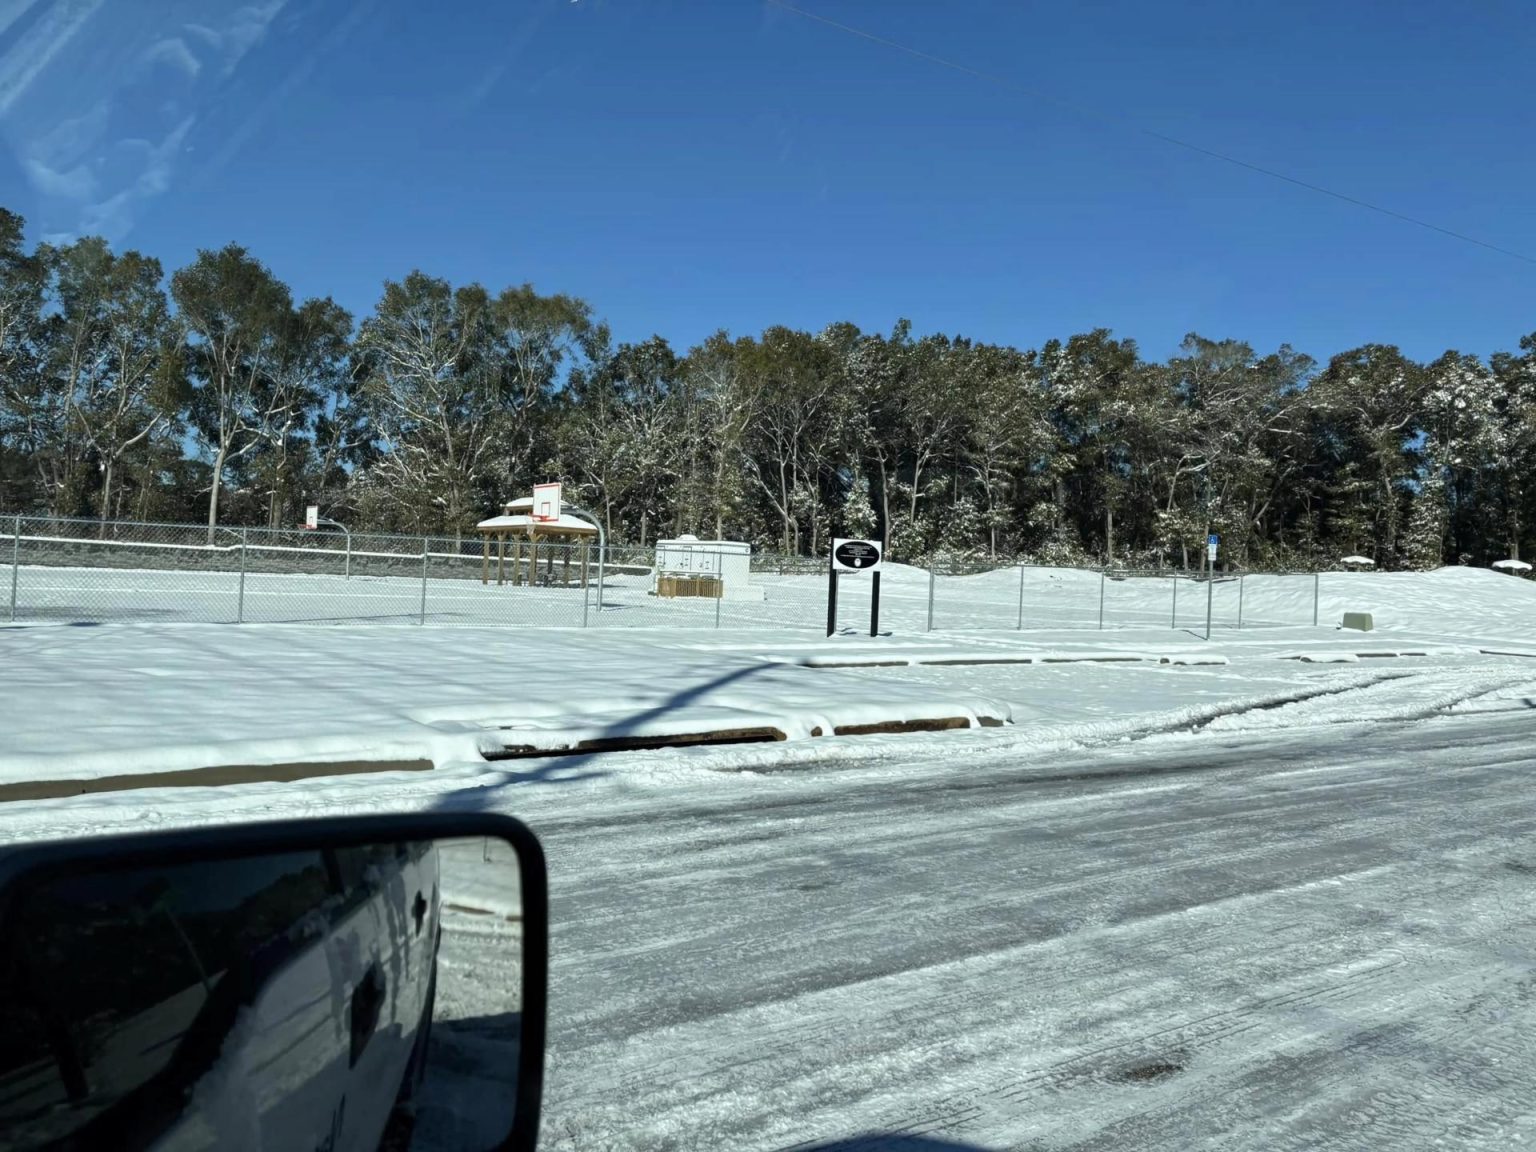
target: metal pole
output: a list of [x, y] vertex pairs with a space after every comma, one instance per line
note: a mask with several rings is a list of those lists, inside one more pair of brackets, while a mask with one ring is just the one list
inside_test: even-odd
[[422, 577], [420, 599], [419, 625], [424, 625], [426, 617], [427, 586], [429, 549], [429, 538], [423, 537], [422, 568]]
[[589, 541], [584, 537], [581, 542], [583, 550], [582, 559], [582, 581], [583, 600], [582, 629], [588, 628], [589, 609], [591, 596], [588, 579], [588, 559]]
[[1237, 629], [1241, 631], [1243, 616], [1244, 584], [1245, 578], [1243, 574], [1239, 575], [1239, 597], [1237, 621]]
[[928, 594], [926, 631], [933, 631], [936, 573], [930, 560], [929, 574], [930, 578]]
[[1211, 637], [1212, 614], [1214, 583], [1214, 571], [1207, 571], [1207, 601], [1206, 640], [1209, 641]]
[[596, 589], [596, 609], [599, 616], [599, 624], [604, 606], [603, 601], [605, 581], [606, 545], [604, 529], [601, 524], [596, 524], [599, 533], [598, 560], [598, 571]]
[[1105, 572], [1101, 571], [1101, 584], [1099, 602], [1099, 611], [1098, 626], [1099, 630], [1103, 630], [1104, 624], [1105, 591], [1106, 579]]
[[1172, 604], [1173, 604], [1172, 611], [1171, 628], [1177, 629], [1177, 582], [1179, 577], [1176, 570], [1173, 575]]
[[350, 558], [351, 554], [350, 531], [346, 526], [329, 517], [317, 517], [316, 525], [325, 525], [339, 529], [344, 532], [345, 544], [344, 579], [350, 579]]
[[18, 513], [14, 521], [14, 528], [12, 556], [12, 577], [10, 595], [10, 605], [9, 620], [14, 623], [17, 613], [19, 570], [19, 543], [21, 532], [21, 517]]
[[[598, 535], [598, 568], [596, 601], [599, 618], [603, 608], [603, 598], [606, 552], [606, 535], [602, 522], [590, 512], [577, 506], [562, 502], [562, 515], [571, 515], [583, 518], [594, 527]], [[586, 610], [584, 593], [584, 613], [583, 626], [586, 627]]]
[[872, 575], [872, 589], [870, 637], [878, 637], [879, 604], [880, 598], [880, 573], [877, 569]]
[[241, 533], [239, 582], [237, 609], [237, 623], [243, 623], [243, 611], [245, 587], [246, 565], [246, 553], [248, 538], [248, 529], [242, 528]]
[[829, 562], [828, 573], [829, 583], [828, 587], [827, 636], [831, 637], [836, 632], [837, 583], [838, 576], [834, 561], [829, 552]]
[[1022, 630], [1024, 615], [1025, 571], [1025, 567], [1021, 564], [1019, 568], [1020, 579], [1019, 581], [1018, 614], [1016, 630]]
[[714, 626], [717, 631], [721, 625], [721, 612], [724, 589], [723, 566], [723, 554], [716, 553], [716, 574], [717, 578], [716, 591], [715, 618]]
[[1318, 626], [1319, 618], [1320, 583], [1320, 572], [1314, 572], [1314, 603], [1313, 624], [1314, 628]]

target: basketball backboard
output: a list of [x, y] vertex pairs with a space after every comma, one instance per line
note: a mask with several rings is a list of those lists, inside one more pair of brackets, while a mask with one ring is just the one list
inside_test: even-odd
[[561, 513], [561, 484], [557, 482], [535, 485], [531, 513], [532, 521], [539, 523], [548, 523], [560, 521]]

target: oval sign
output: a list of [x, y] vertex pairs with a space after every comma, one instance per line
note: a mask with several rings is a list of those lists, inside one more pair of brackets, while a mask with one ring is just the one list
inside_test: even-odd
[[856, 571], [867, 570], [880, 564], [881, 554], [878, 544], [870, 541], [856, 540], [842, 540], [835, 545], [833, 555], [836, 566]]

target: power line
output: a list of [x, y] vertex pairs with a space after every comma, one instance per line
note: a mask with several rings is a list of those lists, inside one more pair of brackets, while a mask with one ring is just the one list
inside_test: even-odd
[[1531, 264], [1536, 264], [1536, 258], [1326, 187], [1136, 124], [1127, 117], [1106, 114], [1022, 85], [1004, 76], [973, 67], [911, 46], [802, 8], [785, 0], [764, 0], [768, 4], [806, 19], [905, 54], [1007, 89], [1107, 126], [1127, 128], [1143, 136], [1283, 182], [1342, 202]]

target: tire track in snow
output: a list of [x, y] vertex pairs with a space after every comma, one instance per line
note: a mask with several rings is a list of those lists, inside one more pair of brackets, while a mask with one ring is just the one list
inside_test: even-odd
[[[1355, 791], [1290, 796], [1304, 810], [1291, 818], [1314, 829], [1315, 846], [1286, 834], [1285, 788], [1264, 788], [1266, 765], [1284, 760], [1296, 736], [1279, 734], [1262, 744], [1227, 736], [1221, 750], [1232, 770], [1205, 777], [1198, 793], [1184, 786], [1152, 792], [1108, 778], [1033, 789], [1026, 773], [1012, 775], [1013, 797], [1001, 788], [906, 791], [887, 782], [823, 793], [824, 820], [812, 808], [774, 815], [756, 810], [745, 796], [735, 811], [745, 837], [734, 849], [718, 820], [701, 859], [685, 842], [707, 836], [692, 813], [653, 812], [649, 830], [631, 827], [605, 849], [594, 828], [574, 837], [577, 854], [566, 863], [596, 880], [618, 856], [653, 865], [645, 886], [666, 886], [665, 854], [678, 882], [703, 885], [674, 915], [704, 925], [712, 915], [711, 876], [730, 876], [729, 856], [739, 852], [737, 889], [757, 902], [741, 947], [787, 932], [802, 954], [741, 960], [764, 974], [746, 988], [775, 990], [782, 998], [722, 996], [716, 1015], [661, 1012], [631, 1031], [618, 1016], [594, 1017], [554, 1040], [561, 1050], [552, 1067], [552, 1116], [563, 1106], [587, 1121], [561, 1148], [598, 1147], [597, 1134], [620, 1130], [626, 1147], [792, 1147], [805, 1135], [835, 1136], [869, 1130], [939, 1131], [988, 1143], [1019, 1140], [1018, 1115], [1073, 1099], [1076, 1084], [1098, 1091], [1106, 1086], [1089, 1075], [1014, 1105], [998, 1095], [978, 1096], [976, 1089], [1016, 1086], [1017, 1060], [1004, 1073], [996, 1068], [998, 1053], [1031, 1051], [1010, 1034], [1007, 1020], [1031, 1017], [1033, 997], [1117, 995], [1117, 980], [1146, 963], [1134, 954], [1148, 949], [1177, 965], [1229, 953], [1234, 922], [1258, 917], [1268, 963], [1280, 974], [1311, 971], [1332, 956], [1347, 958], [1387, 930], [1368, 919], [1341, 935], [1329, 918], [1294, 906], [1298, 890], [1312, 899], [1332, 886], [1307, 888], [1309, 863], [1326, 873], [1328, 852], [1353, 844], [1332, 869], [1354, 857], [1369, 865], [1339, 891], [1393, 889], [1396, 903], [1463, 911], [1476, 903], [1479, 876], [1468, 873], [1473, 849], [1500, 852], [1507, 846], [1478, 840], [1481, 826], [1519, 817], [1519, 774], [1506, 766], [1530, 761], [1529, 724], [1502, 722], [1491, 731], [1458, 722], [1387, 730], [1370, 746], [1346, 730], [1308, 749], [1307, 760], [1332, 759], [1340, 773], [1357, 776]], [[762, 828], [784, 824], [778, 854], [822, 853], [829, 838], [840, 840], [852, 863], [878, 852], [883, 804], [889, 850], [937, 851], [943, 845], [927, 829], [947, 827], [955, 844], [977, 837], [984, 845], [1012, 808], [1053, 814], [1043, 854], [1062, 853], [1063, 870], [1094, 859], [1090, 844], [1148, 836], [1150, 849], [1205, 868], [1145, 876], [1147, 888], [1187, 890], [1197, 906], [1134, 918], [1134, 909], [1105, 904], [1095, 914], [1119, 916], [1127, 944], [1113, 949], [1115, 925], [1089, 923], [1019, 949], [988, 949], [985, 932], [967, 931], [925, 961], [859, 980], [859, 920], [897, 917], [905, 932], [937, 935], [969, 922], [990, 898], [987, 892], [957, 901], [935, 877], [920, 883], [931, 917], [899, 919], [900, 897], [886, 888], [865, 886], [827, 909], [843, 983], [784, 978], [823, 948], [777, 911], [780, 890], [761, 869], [777, 858]], [[1397, 984], [1375, 1000], [1377, 1007], [1411, 1000], [1401, 965], [1379, 962], [1383, 972], [1353, 977], [1363, 996], [1350, 998], [1346, 978], [1316, 973], [1319, 998], [1275, 1011], [1336, 1013], [1361, 1000], [1373, 1007], [1363, 988]], [[630, 1122], [612, 1115], [602, 1089], [559, 1100], [566, 1059], [584, 1069], [625, 1068], [617, 1082], [642, 1115]], [[1254, 1057], [1275, 1047], [1259, 1032], [1206, 1023], [1186, 1040], [1193, 1051]], [[1032, 803], [1078, 789], [1092, 790], [1097, 803], [1112, 805], [1122, 787], [1126, 806], [1146, 809], [1138, 822], [1103, 824], [1098, 834], [1073, 804]], [[1460, 860], [1456, 868], [1373, 871], [1371, 821], [1398, 831], [1380, 848], [1396, 859]], [[1252, 904], [1212, 902], [1200, 893], [1221, 873], [1240, 873], [1239, 884], [1267, 883]], [[1454, 769], [1407, 767], [1402, 756], [1436, 744], [1457, 750]], [[695, 950], [679, 970], [718, 980], [709, 949]], [[977, 870], [978, 853], [951, 846], [944, 869]], [[1191, 838], [1181, 821], [1157, 815], [1169, 807], [1205, 824], [1211, 832]], [[1124, 885], [1135, 872], [1135, 862], [1097, 877], [1101, 889]], [[1158, 751], [1142, 776], [1153, 778], [1185, 752]], [[1228, 843], [1222, 844], [1212, 804], [1229, 804]], [[1452, 806], [1428, 804], [1443, 783], [1465, 799]], [[605, 917], [569, 940], [577, 948], [609, 922]], [[1116, 1092], [1155, 1093], [1161, 1086], [1109, 1086]], [[845, 921], [842, 911], [867, 901], [874, 906]], [[1134, 1038], [1119, 1038], [1125, 1060], [1135, 1056]], [[1182, 1083], [1195, 1083], [1201, 1062], [1192, 1061]], [[1029, 971], [1030, 987], [1021, 989], [1013, 973]], [[1288, 895], [1284, 880], [1299, 876], [1303, 882]], [[1085, 898], [1066, 895], [1060, 903], [1082, 906]], [[1073, 1052], [1054, 1061], [1070, 1072]], [[689, 869], [690, 856], [704, 866], [703, 876]], [[1352, 813], [1349, 820], [1328, 819], [1329, 811]], [[1072, 875], [1051, 881], [1071, 890]], [[1163, 1029], [1189, 1024], [1176, 1016]], [[640, 1065], [624, 1055], [644, 1051]], [[1021, 953], [1038, 959], [1020, 967]], [[1109, 1024], [1084, 1023], [1090, 1033]]]
[[[1111, 1044], [1081, 1051], [1022, 1075], [1004, 1073], [977, 1088], [927, 1101], [919, 1114], [895, 1117], [882, 1129], [907, 1134], [953, 1134], [986, 1115], [988, 1103], [1016, 1111], [1038, 1097], [1102, 1085], [1141, 1061], [1176, 1058], [1182, 1066], [1196, 1062], [1224, 1042], [1256, 1031], [1267, 1025], [1260, 1013], [1282, 1010], [1299, 1011], [1364, 994], [1403, 964], [1398, 958], [1330, 980], [1257, 999], [1232, 1008], [1176, 1021]], [[786, 1146], [782, 1152], [798, 1152], [815, 1146], [816, 1140]]]

